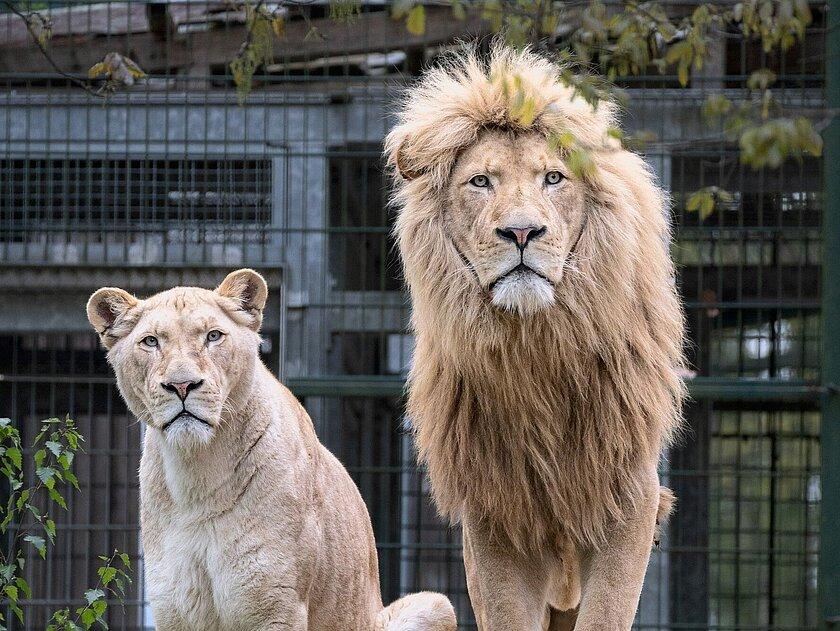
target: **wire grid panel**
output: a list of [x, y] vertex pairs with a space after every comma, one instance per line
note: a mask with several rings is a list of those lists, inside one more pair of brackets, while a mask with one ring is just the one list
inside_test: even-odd
[[[427, 33], [413, 41], [382, 4], [364, 3], [362, 14], [349, 25], [331, 20], [326, 2], [290, 10], [272, 63], [260, 69], [246, 104], [238, 104], [228, 65], [244, 39], [243, 13], [215, 2], [118, 2], [71, 6], [46, 2], [53, 24], [52, 54], [71, 71], [83, 71], [112, 49], [131, 55], [150, 77], [103, 100], [84, 94], [46, 66], [16, 19], [0, 14], [0, 170], [0, 290], [0, 408], [31, 433], [40, 418], [71, 413], [88, 438], [88, 453], [78, 461], [85, 486], [59, 521], [58, 544], [46, 565], [30, 565], [36, 591], [27, 628], [40, 628], [49, 609], [77, 602], [95, 575], [96, 556], [117, 547], [132, 554], [142, 572], [136, 477], [141, 428], [126, 412], [84, 317], [84, 300], [99, 285], [116, 284], [146, 294], [176, 283], [212, 284], [236, 266], [283, 270], [283, 295], [266, 314], [264, 358], [290, 385], [309, 384], [302, 396], [323, 442], [346, 464], [368, 505], [377, 538], [384, 600], [422, 589], [442, 590], [454, 600], [463, 628], [474, 627], [465, 586], [459, 532], [438, 519], [403, 423], [399, 385], [412, 356], [413, 341], [406, 332], [408, 305], [390, 232], [393, 222], [380, 152], [395, 98], [406, 83], [459, 37], [481, 36], [489, 27], [478, 19], [452, 20], [447, 7], [427, 6]], [[815, 629], [819, 507], [819, 417], [813, 402], [747, 397], [753, 379], [775, 386], [818, 379], [822, 163], [811, 159], [756, 173], [740, 165], [736, 150], [698, 114], [705, 96], [715, 90], [740, 99], [749, 72], [766, 63], [780, 76], [775, 92], [792, 106], [822, 104], [821, 13], [815, 6], [815, 23], [803, 45], [771, 59], [732, 32], [716, 36], [713, 57], [684, 90], [670, 74], [621, 79], [630, 96], [625, 126], [655, 132], [646, 156], [673, 198], [674, 254], [687, 313], [692, 369], [698, 378], [734, 385], [745, 397], [700, 398], [685, 409], [690, 429], [661, 472], [681, 499], [659, 551], [654, 551], [636, 625], [640, 629]], [[115, 607], [108, 620], [118, 630], [150, 627], [140, 575], [124, 610]], [[691, 192], [711, 184], [732, 191], [732, 201], [705, 217], [685, 209]], [[325, 38], [304, 37], [314, 26]]]

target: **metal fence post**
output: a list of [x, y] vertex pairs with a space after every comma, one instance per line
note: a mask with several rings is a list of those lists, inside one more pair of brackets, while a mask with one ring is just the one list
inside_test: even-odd
[[[835, 117], [824, 133], [824, 191], [822, 279], [823, 351], [822, 380], [825, 390], [823, 397], [821, 433], [821, 477], [820, 588], [821, 613], [826, 629], [840, 628], [840, 392], [838, 388], [840, 384], [840, 118]], [[826, 75], [826, 104], [829, 109], [840, 108], [840, 0], [831, 0], [828, 4], [825, 45]]]

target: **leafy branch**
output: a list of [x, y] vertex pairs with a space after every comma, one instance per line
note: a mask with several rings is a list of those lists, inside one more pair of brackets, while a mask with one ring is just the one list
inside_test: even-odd
[[[613, 83], [617, 78], [647, 74], [653, 67], [661, 74], [673, 71], [682, 87], [688, 87], [693, 72], [701, 69], [711, 53], [713, 36], [738, 30], [746, 40], [758, 41], [764, 52], [785, 51], [802, 41], [813, 18], [807, 0], [747, 0], [733, 4], [701, 3], [685, 14], [654, 1], [610, 3], [595, 0], [583, 2], [552, 2], [544, 0], [486, 0], [477, 4], [494, 32], [503, 34], [507, 42], [515, 47], [529, 44], [553, 53], [558, 61], [559, 79], [593, 106], [606, 99], [626, 106], [627, 94]], [[736, 102], [719, 93], [710, 95], [702, 112], [706, 120], [722, 123], [722, 139], [738, 145], [741, 161], [754, 169], [779, 167], [786, 159], [822, 155], [822, 140], [809, 110], [789, 111], [775, 99], [772, 88], [777, 76], [768, 68], [759, 68], [748, 77], [746, 98]], [[695, 192], [687, 209], [705, 217], [732, 198], [727, 192], [713, 187]], [[568, 138], [549, 140], [564, 147], [573, 170], [585, 174], [592, 166], [585, 153], [588, 149]], [[394, 19], [406, 19], [406, 29], [415, 34], [420, 20], [411, 16], [423, 6], [420, 2], [402, 1]], [[618, 133], [613, 136], [630, 148], [638, 148], [653, 135], [642, 131], [631, 137]], [[510, 99], [517, 112], [534, 113], [527, 93]], [[463, 19], [464, 3], [454, 0], [450, 3], [454, 16]], [[832, 117], [836, 112], [822, 111], [825, 116]]]
[[110, 556], [98, 556], [105, 564], [97, 570], [99, 580], [95, 587], [86, 591], [84, 596], [86, 604], [75, 609], [75, 616], [71, 613], [70, 608], [65, 608], [55, 612], [52, 617], [45, 631], [87, 631], [96, 623], [106, 630], [108, 626], [103, 617], [107, 609], [107, 598], [111, 596], [120, 602], [124, 601], [126, 588], [132, 581], [130, 576], [131, 566], [128, 554], [114, 550]]
[[[15, 617], [23, 624], [26, 618], [20, 601], [32, 598], [32, 589], [23, 574], [27, 563], [27, 550], [34, 550], [42, 560], [46, 559], [49, 545], [55, 544], [56, 524], [52, 514], [55, 509], [68, 509], [64, 493], [69, 488], [79, 491], [79, 483], [73, 469], [76, 454], [81, 451], [84, 438], [77, 430], [74, 422], [68, 417], [63, 420], [52, 418], [44, 421], [31, 446], [35, 480], [30, 483], [25, 472], [24, 454], [19, 429], [7, 418], [0, 418], [0, 473], [8, 484], [9, 496], [5, 506], [0, 506], [0, 534], [8, 538], [8, 543], [0, 552], [0, 589]], [[51, 631], [75, 631], [90, 629], [95, 622], [108, 628], [102, 617], [107, 607], [105, 600], [106, 590], [122, 601], [125, 585], [129, 583], [130, 564], [127, 555], [115, 551], [112, 557], [100, 557], [107, 563], [99, 571], [100, 585], [86, 593], [87, 606], [77, 609], [75, 617], [71, 617], [68, 609], [56, 612], [51, 619]], [[7, 621], [0, 610], [0, 631], [7, 630]]]
[[91, 84], [64, 70], [57, 64], [50, 54], [47, 45], [52, 35], [52, 24], [49, 17], [35, 11], [24, 12], [17, 7], [15, 3], [9, 0], [0, 0], [1, 4], [22, 20], [33, 41], [42, 55], [56, 73], [94, 97], [104, 97], [120, 86], [131, 86], [137, 78], [145, 77], [146, 75], [139, 66], [128, 57], [115, 52], [107, 53], [102, 60], [96, 64], [87, 72], [90, 79], [104, 78], [104, 83], [98, 88], [94, 88]]

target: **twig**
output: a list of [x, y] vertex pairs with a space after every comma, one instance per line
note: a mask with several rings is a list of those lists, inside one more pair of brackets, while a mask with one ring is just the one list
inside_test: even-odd
[[51, 56], [35, 31], [32, 25], [28, 15], [19, 10], [13, 3], [7, 0], [2, 0], [2, 4], [10, 11], [21, 19], [26, 27], [32, 39], [39, 49], [43, 56], [56, 72], [61, 76], [67, 79], [76, 86], [81, 88], [90, 95], [105, 99], [105, 94], [93, 88], [86, 82], [60, 68]]

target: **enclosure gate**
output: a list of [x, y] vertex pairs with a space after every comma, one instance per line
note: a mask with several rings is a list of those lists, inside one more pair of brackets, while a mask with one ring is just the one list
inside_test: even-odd
[[[51, 51], [71, 72], [82, 73], [110, 49], [131, 55], [149, 74], [148, 80], [99, 100], [75, 88], [48, 66], [14, 17], [0, 14], [0, 270], [0, 414], [10, 416], [30, 435], [41, 417], [72, 415], [89, 441], [78, 465], [83, 487], [59, 521], [55, 554], [33, 574], [32, 629], [41, 628], [48, 608], [78, 602], [95, 575], [97, 556], [117, 547], [133, 554], [141, 571], [125, 610], [112, 609], [112, 629], [151, 628], [144, 600], [137, 508], [137, 475], [142, 429], [127, 413], [84, 315], [85, 299], [98, 286], [118, 285], [143, 295], [177, 284], [215, 286], [229, 269], [248, 265], [266, 273], [272, 288], [264, 328], [263, 357], [306, 405], [322, 440], [350, 470], [370, 510], [379, 550], [384, 600], [422, 589], [440, 590], [452, 597], [464, 629], [474, 627], [465, 587], [459, 534], [437, 518], [404, 425], [402, 391], [412, 348], [407, 301], [390, 232], [394, 222], [380, 152], [398, 90], [459, 36], [487, 32], [479, 18], [453, 22], [445, 7], [429, 4], [424, 37], [406, 37], [381, 4], [367, 3], [352, 24], [335, 24], [325, 4], [307, 4], [305, 19], [289, 15], [284, 43], [275, 45], [275, 61], [260, 70], [245, 105], [239, 105], [227, 65], [245, 35], [240, 13], [211, 2], [150, 3], [136, 1], [67, 7], [45, 2], [54, 22]], [[821, 370], [821, 305], [837, 314], [837, 220], [824, 222], [823, 160], [791, 162], [776, 170], [755, 172], [740, 164], [736, 147], [709, 132], [700, 112], [704, 96], [716, 90], [739, 99], [746, 79], [763, 55], [733, 32], [717, 40], [717, 57], [682, 90], [670, 74], [621, 79], [631, 97], [626, 126], [656, 132], [645, 155], [673, 197], [674, 255], [691, 341], [689, 430], [660, 472], [680, 498], [660, 550], [654, 551], [636, 629], [818, 629], [829, 609], [819, 610], [817, 575], [822, 507], [840, 496], [821, 497], [821, 397], [839, 373], [834, 359], [831, 380]], [[815, 21], [805, 43], [770, 61], [779, 77], [776, 89], [788, 102], [806, 107], [825, 103], [825, 11], [814, 5]], [[734, 198], [705, 217], [685, 209], [688, 194], [710, 184], [731, 190]], [[830, 262], [831, 293], [822, 293], [823, 251]], [[322, 41], [303, 37], [312, 25], [330, 36]], [[836, 176], [826, 189], [838, 200]]]

